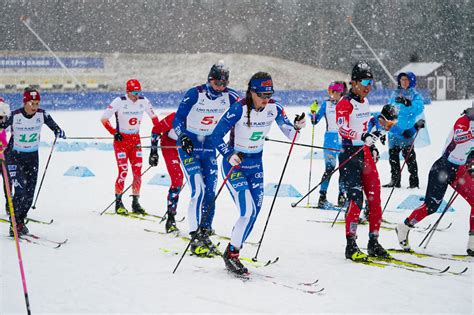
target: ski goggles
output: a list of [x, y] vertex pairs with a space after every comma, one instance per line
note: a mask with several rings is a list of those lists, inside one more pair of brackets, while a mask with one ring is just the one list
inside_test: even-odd
[[395, 125], [396, 125], [398, 121], [397, 119], [393, 120], [387, 120], [381, 113], [379, 116], [379, 123], [385, 128], [383, 129], [389, 130]]
[[270, 99], [272, 97], [273, 93], [271, 92], [262, 93], [260, 92], [256, 92], [256, 94], [259, 98], [264, 99]]
[[228, 85], [228, 81], [224, 80], [216, 80], [214, 79], [213, 81], [216, 86], [221, 87], [226, 87]]
[[368, 87], [366, 86], [373, 85], [374, 81], [373, 79], [365, 79], [358, 81], [362, 84], [361, 85]]
[[141, 91], [129, 91], [129, 93], [136, 96], [140, 96], [141, 95]]

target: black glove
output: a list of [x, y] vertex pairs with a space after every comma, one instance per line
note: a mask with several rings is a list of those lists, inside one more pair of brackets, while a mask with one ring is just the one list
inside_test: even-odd
[[305, 117], [305, 113], [304, 112], [300, 115], [297, 114], [294, 120], [294, 126], [295, 130], [299, 130], [305, 127], [306, 123]]
[[409, 106], [411, 106], [411, 100], [408, 99], [404, 97], [398, 97], [394, 100], [398, 103], [400, 103], [408, 107]]
[[65, 133], [61, 128], [57, 128], [54, 132], [56, 138], [59, 138], [66, 139], [66, 137]]
[[374, 161], [376, 163], [379, 161], [380, 157], [380, 155], [378, 150], [375, 145], [371, 145], [373, 146], [370, 146], [370, 150]]
[[413, 134], [412, 129], [407, 129], [402, 132], [402, 136], [408, 139], [412, 138]]
[[384, 144], [385, 146], [386, 140], [386, 135], [385, 134], [383, 135], [379, 138], [383, 146]]
[[423, 128], [425, 128], [425, 120], [423, 119], [421, 119], [417, 121], [414, 125], [414, 127], [417, 131]]
[[192, 141], [187, 135], [183, 133], [179, 137], [179, 141], [183, 150], [187, 153], [188, 156], [191, 156], [193, 153], [193, 149], [194, 147]]
[[365, 142], [365, 145], [370, 146], [372, 146], [382, 135], [383, 134], [379, 131], [377, 130], [375, 131], [370, 133], [368, 132], [362, 134], [361, 136], [361, 140]]
[[153, 167], [156, 167], [158, 165], [159, 157], [157, 148], [152, 148], [150, 152], [149, 161], [149, 165]]
[[123, 136], [117, 131], [118, 132], [115, 132], [114, 136], [114, 140], [117, 141], [121, 141], [123, 140]]

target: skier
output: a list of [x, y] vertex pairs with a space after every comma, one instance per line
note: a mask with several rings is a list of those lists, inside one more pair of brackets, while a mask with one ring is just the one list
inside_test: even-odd
[[[47, 112], [39, 108], [41, 99], [40, 93], [36, 89], [26, 88], [23, 94], [23, 108], [14, 110], [7, 118], [0, 123], [0, 128], [4, 128], [11, 127], [11, 136], [5, 152], [11, 187], [13, 187], [13, 194], [12, 198], [18, 235], [24, 235], [30, 233], [25, 224], [25, 220], [32, 204], [37, 181], [39, 161], [38, 151], [40, 140], [41, 129], [44, 123], [54, 132], [56, 138], [66, 138], [65, 133], [55, 122]], [[12, 224], [10, 225], [10, 236], [14, 236]]]
[[[367, 197], [369, 209], [369, 233], [368, 252], [369, 256], [375, 256], [389, 258], [390, 256], [384, 248], [378, 243], [378, 238], [382, 215], [380, 192], [380, 180], [372, 153], [376, 141], [382, 135], [380, 131], [369, 132], [368, 126], [371, 117], [369, 103], [366, 97], [370, 92], [374, 82], [370, 66], [362, 61], [353, 67], [351, 78], [351, 88], [348, 95], [341, 99], [336, 106], [336, 117], [342, 139], [343, 152], [339, 156], [339, 163], [348, 162], [340, 169], [340, 173], [346, 186], [349, 203], [346, 216], [346, 235], [347, 243], [345, 253], [346, 258], [356, 261], [362, 261], [367, 260], [367, 255], [360, 251], [356, 243], [357, 233], [357, 225], [363, 201], [363, 191]], [[393, 107], [385, 107], [378, 119], [386, 130], [390, 128], [396, 118], [396, 112]], [[348, 158], [358, 152], [351, 160]]]
[[[317, 101], [314, 102], [311, 106], [311, 124], [316, 125], [324, 116], [326, 121], [326, 130], [324, 138], [324, 147], [339, 149], [341, 148], [340, 139], [338, 131], [338, 126], [336, 122], [336, 105], [337, 103], [347, 91], [346, 83], [342, 81], [334, 81], [336, 82], [331, 82], [328, 88], [329, 99], [325, 100], [319, 109]], [[323, 179], [320, 190], [320, 197], [318, 203], [318, 208], [329, 208], [332, 206], [327, 200], [327, 191], [331, 177], [330, 174], [335, 170], [338, 152], [324, 150], [325, 171], [321, 179]], [[345, 188], [341, 176], [339, 179], [339, 185], [338, 206], [342, 207], [346, 204]]]
[[[239, 260], [239, 252], [243, 244], [251, 232], [262, 205], [264, 176], [263, 171], [262, 154], [266, 136], [270, 130], [272, 124], [275, 120], [283, 132], [291, 141], [299, 130], [305, 126], [305, 114], [296, 117], [293, 125], [288, 119], [282, 106], [271, 98], [274, 92], [272, 78], [268, 73], [259, 72], [251, 76], [245, 98], [232, 105], [219, 122], [212, 135], [212, 141], [223, 157], [222, 168], [222, 174], [225, 178], [232, 167], [236, 167], [232, 171], [226, 184], [238, 208], [240, 216], [233, 228], [230, 241], [223, 256], [226, 266], [229, 271], [239, 275], [246, 274], [248, 271]], [[222, 138], [231, 130], [230, 141], [226, 144]]]
[[[414, 147], [412, 144], [415, 139], [415, 133], [411, 132], [411, 127], [417, 122], [417, 118], [423, 113], [424, 107], [423, 99], [420, 93], [415, 89], [416, 83], [416, 77], [414, 73], [410, 72], [400, 73], [397, 78], [398, 88], [393, 92], [389, 102], [399, 109], [399, 119], [397, 124], [392, 128], [388, 134], [389, 152], [389, 159], [391, 170], [391, 182], [382, 187], [401, 187], [400, 158], [400, 150], [407, 164], [408, 170], [410, 174], [409, 181], [409, 188], [419, 188], [418, 169]], [[409, 154], [411, 147], [411, 153]]]
[[405, 220], [397, 225], [396, 230], [399, 243], [402, 248], [409, 251], [410, 247], [408, 237], [410, 229], [416, 224], [421, 221], [427, 216], [436, 212], [440, 205], [446, 192], [448, 184], [452, 186], [469, 204], [471, 208], [470, 219], [469, 239], [467, 249], [467, 254], [474, 257], [474, 185], [473, 178], [474, 174], [473, 170], [474, 156], [474, 103], [473, 106], [465, 110], [461, 116], [456, 121], [448, 136], [443, 154], [431, 167], [428, 178], [428, 183], [424, 203], [413, 211]]
[[[131, 79], [126, 82], [126, 95], [115, 98], [105, 111], [100, 121], [114, 138], [113, 145], [118, 168], [118, 175], [115, 184], [115, 213], [122, 215], [127, 215], [128, 211], [123, 204], [122, 199], [124, 184], [128, 171], [128, 161], [130, 161], [133, 175], [132, 190], [132, 213], [142, 214], [146, 213], [139, 203], [139, 199], [141, 184], [142, 155], [139, 131], [140, 131], [141, 120], [144, 112], [151, 118], [153, 125], [158, 124], [158, 118], [154, 112], [150, 101], [145, 97], [141, 95], [141, 86], [139, 81], [135, 79]], [[111, 124], [109, 120], [114, 114], [116, 122], [115, 129]]]
[[178, 150], [184, 171], [191, 188], [191, 199], [188, 209], [188, 214], [191, 236], [193, 240], [191, 244], [191, 250], [195, 255], [206, 256], [216, 254], [216, 249], [209, 237], [212, 232], [212, 225], [215, 209], [214, 199], [217, 180], [217, 164], [215, 147], [209, 138], [224, 112], [240, 98], [237, 92], [227, 87], [229, 80], [229, 70], [221, 61], [211, 66], [207, 83], [194, 87], [187, 91], [177, 110], [173, 125], [175, 131], [178, 136], [178, 144], [182, 147]]
[[168, 192], [167, 201], [167, 220], [165, 226], [166, 232], [169, 233], [178, 230], [175, 220], [176, 211], [179, 198], [179, 194], [183, 185], [183, 173], [181, 169], [179, 156], [177, 147], [176, 146], [177, 135], [174, 131], [172, 124], [176, 113], [174, 112], [161, 119], [158, 124], [153, 127], [151, 142], [152, 147], [149, 158], [149, 162], [150, 166], [157, 166], [159, 157], [157, 149], [158, 143], [158, 139], [160, 139], [160, 145], [164, 146], [161, 151], [165, 160], [166, 166], [171, 179], [171, 185]]

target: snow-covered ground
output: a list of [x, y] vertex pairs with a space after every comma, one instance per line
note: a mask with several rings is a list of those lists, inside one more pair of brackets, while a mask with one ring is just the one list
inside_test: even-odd
[[[36, 208], [30, 211], [30, 217], [45, 220], [54, 219], [53, 225], [29, 224], [30, 232], [53, 239], [68, 239], [67, 243], [57, 250], [22, 242], [21, 246], [32, 312], [65, 314], [80, 313], [371, 313], [430, 313], [473, 314], [473, 263], [401, 256], [395, 256], [441, 268], [450, 265], [455, 272], [469, 265], [470, 270], [463, 276], [446, 275], [440, 276], [426, 275], [393, 268], [379, 268], [356, 264], [344, 258], [345, 239], [343, 227], [306, 221], [310, 219], [333, 219], [337, 212], [290, 207], [295, 198], [278, 198], [258, 257], [263, 260], [280, 257], [278, 264], [263, 268], [248, 267], [253, 272], [276, 277], [276, 281], [298, 287], [298, 282], [309, 282], [319, 279], [319, 286], [326, 289], [321, 295], [312, 295], [271, 283], [258, 277], [246, 282], [227, 275], [221, 258], [207, 259], [186, 256], [175, 275], [171, 273], [179, 257], [162, 251], [160, 247], [182, 252], [187, 243], [167, 235], [147, 233], [144, 228], [164, 231], [164, 225], [157, 222], [133, 220], [128, 218], [97, 214], [112, 202], [116, 167], [113, 152], [90, 149], [82, 152], [54, 152]], [[410, 194], [424, 194], [428, 172], [432, 164], [441, 154], [448, 131], [462, 110], [470, 105], [471, 101], [433, 102], [426, 110], [432, 145], [417, 150], [421, 188], [415, 191], [406, 189], [408, 177], [404, 170], [401, 189], [396, 189], [384, 218], [398, 223], [410, 212], [395, 212], [396, 206]], [[9, 225], [0, 223], [0, 291], [0, 314], [25, 313], [24, 299], [14, 242], [7, 237]], [[444, 223], [454, 223], [448, 231], [436, 233], [426, 251], [432, 253], [465, 253], [468, 235], [469, 207], [461, 197], [452, 204], [457, 212], [445, 214]], [[99, 121], [101, 111], [83, 112], [52, 112], [53, 117], [65, 129], [68, 136], [107, 136]], [[144, 176], [141, 202], [148, 212], [160, 214], [165, 213], [167, 187], [146, 184], [155, 173], [167, 173], [161, 157], [160, 165]], [[303, 194], [307, 191], [309, 162], [305, 157], [309, 148], [295, 147], [286, 171], [284, 183], [292, 184]], [[266, 142], [264, 155], [265, 183], [277, 183], [289, 149], [288, 145]], [[226, 189], [218, 198], [214, 227], [218, 234], [229, 235], [238, 213]], [[249, 241], [258, 241], [268, 214], [272, 197], [267, 197]], [[84, 178], [62, 176], [72, 165], [86, 166], [97, 176]], [[397, 247], [396, 232], [381, 230], [380, 243], [386, 247]], [[179, 216], [186, 216], [190, 190], [186, 187], [182, 193], [178, 209]], [[388, 161], [383, 159], [378, 165], [382, 184], [388, 182], [390, 177]], [[313, 185], [317, 184], [323, 172], [323, 161], [315, 160], [313, 164]], [[368, 237], [368, 226], [360, 226], [358, 244], [366, 248]], [[257, 248], [247, 244], [241, 252], [242, 256], [253, 257]], [[300, 143], [311, 143], [311, 126], [303, 131]], [[337, 193], [335, 176], [331, 183], [328, 199], [335, 201]], [[411, 245], [416, 246], [425, 235], [418, 232], [411, 232]], [[316, 143], [321, 145], [324, 131], [323, 123], [316, 127]], [[41, 176], [50, 148], [41, 148]], [[286, 140], [275, 125], [269, 137]], [[141, 135], [147, 135], [151, 124], [145, 117]], [[436, 214], [421, 222], [423, 226], [433, 223], [440, 215]], [[290, 117], [306, 108], [289, 107], [287, 111]], [[45, 128], [41, 140], [52, 141], [52, 133]], [[390, 189], [382, 189], [382, 203], [386, 202]], [[185, 232], [188, 227], [186, 220], [178, 226]], [[319, 194], [313, 193], [311, 201], [316, 202]], [[450, 187], [444, 199], [449, 198], [452, 191]], [[129, 206], [131, 200], [127, 197], [124, 202]], [[145, 150], [145, 161], [149, 158]]]

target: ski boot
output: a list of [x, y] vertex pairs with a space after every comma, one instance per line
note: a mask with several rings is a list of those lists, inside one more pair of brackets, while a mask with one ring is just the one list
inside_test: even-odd
[[469, 234], [469, 239], [468, 243], [467, 254], [470, 256], [474, 256], [474, 232], [471, 231]]
[[216, 245], [213, 244], [210, 238], [211, 235], [213, 235], [213, 229], [208, 229], [204, 228], [202, 229], [201, 230], [201, 239], [209, 250], [211, 255], [222, 255], [222, 254], [219, 250]]
[[377, 257], [386, 259], [390, 259], [392, 258], [390, 254], [378, 243], [378, 236], [370, 236], [367, 249], [369, 257]]
[[213, 256], [209, 248], [208, 248], [206, 244], [203, 240], [201, 236], [201, 231], [198, 232], [196, 231], [190, 233], [192, 240], [190, 247], [193, 254], [198, 256], [201, 257], [211, 257]]
[[176, 225], [175, 217], [175, 213], [168, 212], [167, 215], [167, 219], [165, 225], [166, 233], [170, 233], [172, 232], [179, 231], [179, 230]]
[[115, 209], [116, 214], [123, 215], [128, 215], [128, 211], [123, 204], [122, 199], [122, 195], [120, 194], [116, 194]]
[[[29, 234], [29, 230], [24, 222], [24, 220], [22, 219], [16, 219], [17, 231], [18, 236], [26, 235]], [[14, 237], [13, 225], [11, 223], [10, 227], [9, 232], [10, 237]]]
[[389, 183], [382, 186], [382, 187], [387, 188], [391, 188], [395, 187], [396, 188], [400, 188], [401, 186], [400, 181], [396, 181], [392, 179]]
[[141, 206], [138, 201], [139, 197], [140, 196], [134, 195], [131, 197], [133, 198], [132, 205], [132, 212], [136, 214], [145, 215], [146, 213], [144, 209]]
[[320, 192], [320, 197], [318, 201], [318, 208], [324, 209], [328, 207], [329, 202], [327, 200], [326, 196], [326, 192]]
[[405, 222], [399, 223], [395, 229], [395, 231], [397, 234], [398, 240], [401, 247], [406, 251], [410, 251], [411, 249], [409, 242], [408, 236], [411, 228], [413, 227], [408, 225], [407, 225], [405, 219]]
[[411, 189], [419, 188], [419, 180], [417, 175], [410, 175], [409, 180], [409, 184], [408, 188]]
[[359, 262], [364, 261], [368, 261], [368, 259], [367, 255], [362, 252], [358, 247], [356, 241], [356, 237], [354, 236], [352, 237], [347, 237], [347, 243], [345, 251], [345, 255], [346, 259], [349, 259], [353, 261]]
[[227, 270], [232, 273], [238, 275], [244, 275], [248, 274], [248, 270], [241, 262], [239, 258], [239, 250], [237, 249], [229, 243], [223, 255], [223, 257], [225, 264]]

